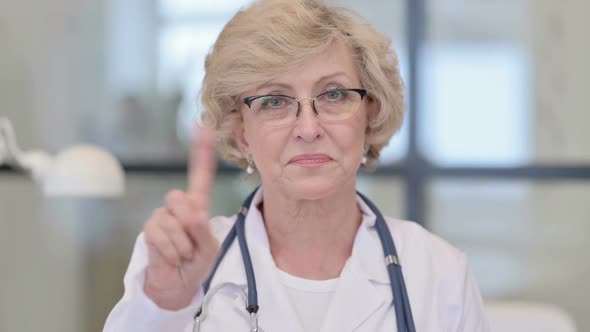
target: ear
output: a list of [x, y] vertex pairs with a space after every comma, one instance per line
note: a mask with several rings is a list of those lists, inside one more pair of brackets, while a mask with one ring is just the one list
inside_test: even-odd
[[244, 127], [243, 122], [238, 125], [234, 131], [234, 139], [240, 151], [244, 157], [245, 157], [251, 154], [248, 142], [246, 138], [246, 135]]

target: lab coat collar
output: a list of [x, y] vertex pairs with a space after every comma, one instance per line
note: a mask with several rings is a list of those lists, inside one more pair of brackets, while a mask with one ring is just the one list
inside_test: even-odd
[[[391, 284], [385, 263], [383, 249], [382, 245], [375, 226], [376, 220], [376, 215], [369, 207], [359, 195], [357, 195], [357, 202], [363, 215], [363, 219], [356, 236], [354, 243], [351, 257], [351, 261], [355, 262], [358, 266], [360, 271], [371, 281], [383, 284]], [[391, 228], [391, 224], [386, 221], [394, 238], [394, 242], [399, 256], [403, 249], [401, 245], [399, 237], [394, 235], [396, 230]]]
[[[359, 325], [378, 309], [384, 302], [391, 299], [391, 294], [377, 288], [377, 284], [390, 284], [384, 263], [381, 245], [375, 230], [375, 215], [358, 195], [357, 200], [363, 214], [363, 218], [355, 239], [352, 253], [341, 274], [339, 284], [326, 317], [322, 330], [329, 331], [349, 331]], [[261, 212], [257, 207], [262, 200], [262, 189], [259, 189], [253, 199], [245, 220], [245, 232], [248, 245], [253, 257], [252, 261], [255, 273], [260, 308], [259, 320], [262, 331], [287, 331], [299, 332], [303, 331], [295, 312], [290, 306], [290, 301], [277, 273], [277, 268], [271, 255], [269, 243]], [[247, 285], [241, 253], [235, 240], [222, 262], [212, 283], [230, 282], [241, 286], [245, 289]], [[236, 303], [246, 314], [242, 299], [237, 299]], [[288, 326], [284, 322], [298, 322]]]
[[[378, 283], [389, 284], [390, 280], [385, 265], [383, 251], [380, 240], [375, 227], [376, 215], [369, 207], [359, 195], [357, 195], [357, 202], [362, 214], [362, 220], [355, 238], [351, 258], [356, 268], [370, 280]], [[246, 227], [247, 241], [250, 248], [261, 248], [263, 255], [270, 255], [270, 246], [261, 211], [257, 207], [262, 201], [263, 188], [261, 186], [253, 198], [245, 221]], [[396, 247], [399, 247], [397, 242], [396, 238]], [[401, 248], [397, 248], [399, 253]]]

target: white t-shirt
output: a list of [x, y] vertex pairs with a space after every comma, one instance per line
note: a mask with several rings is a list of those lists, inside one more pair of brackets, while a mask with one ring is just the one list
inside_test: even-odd
[[312, 280], [300, 278], [287, 273], [279, 269], [277, 269], [281, 283], [285, 286], [289, 299], [305, 332], [319, 332], [338, 284], [339, 278], [324, 280]]

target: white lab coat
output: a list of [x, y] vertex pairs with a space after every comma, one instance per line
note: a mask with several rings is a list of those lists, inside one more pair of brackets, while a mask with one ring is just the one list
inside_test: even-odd
[[[481, 332], [489, 331], [479, 290], [471, 272], [465, 255], [438, 237], [430, 233], [415, 223], [385, 217], [393, 237], [402, 268], [417, 332]], [[382, 248], [374, 226], [375, 216], [359, 196], [358, 202], [363, 212], [363, 220], [356, 236], [351, 256], [343, 268], [337, 288], [325, 317], [321, 332], [372, 331], [397, 331], [389, 278], [385, 267]], [[203, 299], [202, 290], [197, 293], [188, 307], [178, 311], [162, 310], [143, 293], [143, 284], [148, 260], [145, 240], [142, 233], [137, 240], [128, 270], [124, 278], [125, 291], [123, 297], [107, 318], [104, 332], [192, 331], [194, 315]], [[269, 247], [269, 243], [260, 211], [256, 207], [262, 197], [260, 190], [254, 198], [245, 222], [246, 237], [251, 254], [258, 292], [260, 332], [304, 332], [279, 278]], [[206, 316], [201, 323], [201, 331], [249, 331], [250, 318], [245, 308], [245, 294], [247, 287], [241, 253], [235, 240], [219, 267], [211, 285], [211, 289], [224, 282], [224, 287], [211, 296]], [[215, 217], [211, 222], [215, 233], [221, 242], [235, 221], [234, 217]]]

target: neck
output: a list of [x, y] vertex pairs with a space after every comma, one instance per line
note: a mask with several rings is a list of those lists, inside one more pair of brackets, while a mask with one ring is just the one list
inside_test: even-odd
[[353, 182], [349, 188], [316, 200], [295, 199], [271, 188], [264, 187], [262, 212], [266, 229], [268, 234], [271, 252], [277, 267], [286, 272], [303, 278], [320, 280], [338, 277], [343, 267], [351, 253], [353, 244], [362, 216], [356, 200], [355, 186]]

